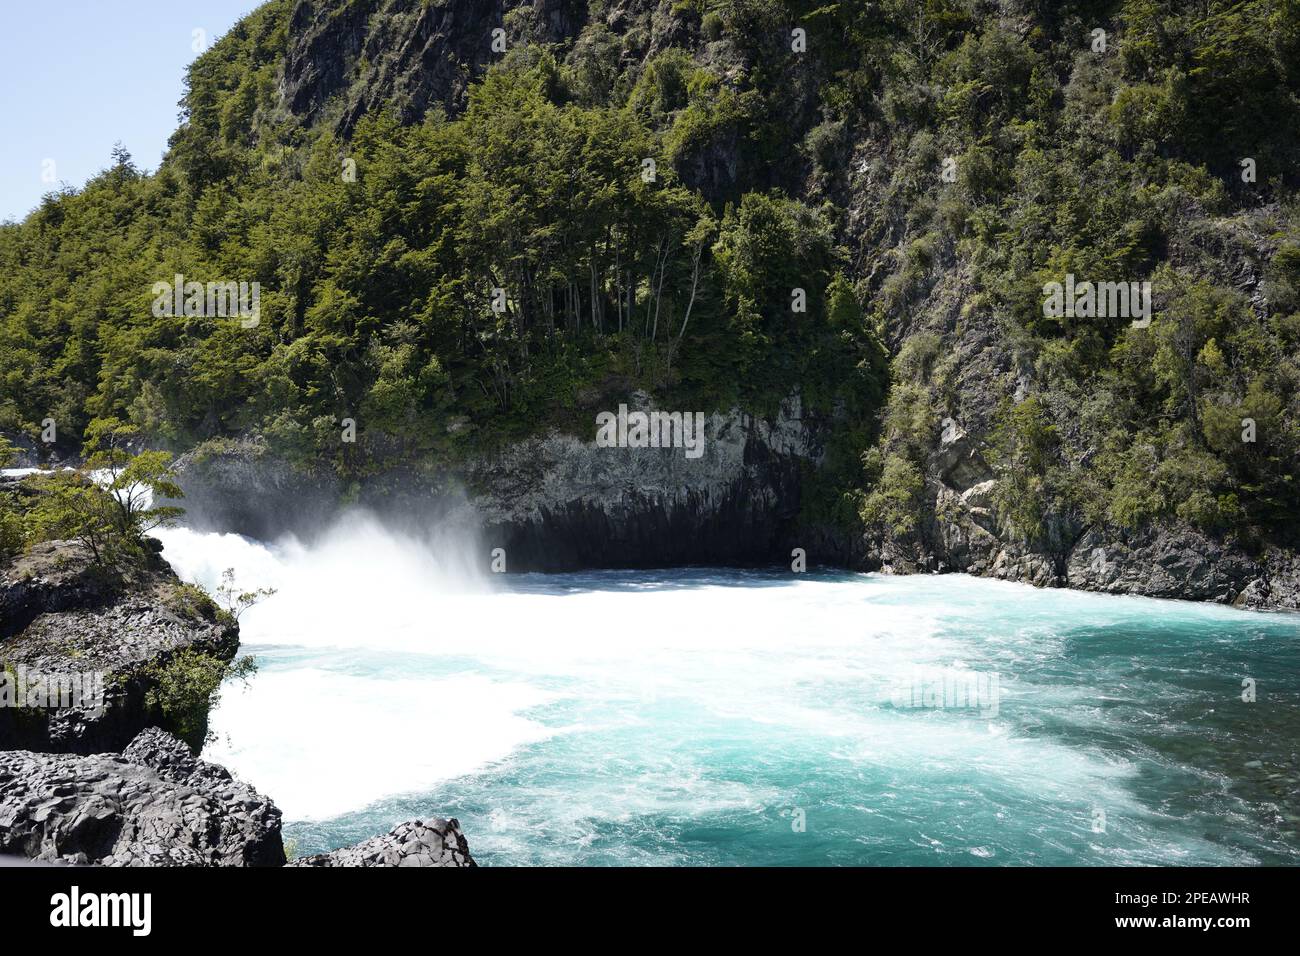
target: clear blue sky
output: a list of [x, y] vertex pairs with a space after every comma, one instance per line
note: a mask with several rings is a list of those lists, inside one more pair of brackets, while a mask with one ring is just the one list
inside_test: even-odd
[[[261, 0], [0, 0], [0, 220], [23, 218], [58, 181], [77, 188], [109, 164], [113, 144], [120, 139], [141, 169], [156, 169], [177, 121], [185, 68], [194, 58], [194, 30], [204, 29], [209, 45]], [[45, 160], [54, 160], [55, 184], [42, 181]]]

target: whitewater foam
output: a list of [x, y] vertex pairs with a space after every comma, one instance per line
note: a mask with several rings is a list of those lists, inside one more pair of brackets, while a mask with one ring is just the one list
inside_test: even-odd
[[[956, 576], [906, 578], [696, 570], [493, 576], [473, 543], [397, 532], [365, 514], [353, 514], [309, 546], [291, 538], [269, 545], [234, 536], [166, 529], [164, 554], [183, 576], [213, 586], [229, 566], [243, 587], [276, 587], [276, 596], [244, 613], [241, 640], [263, 665], [246, 690], [229, 689], [212, 722], [218, 738], [209, 755], [273, 796], [291, 822], [316, 821], [303, 834], [385, 829], [404, 814], [457, 813], [486, 858], [512, 862], [768, 862], [773, 834], [789, 834], [792, 808], [807, 808], [811, 837], [786, 848], [810, 862], [1247, 862], [1290, 850], [1263, 829], [1224, 843], [1204, 837], [1197, 804], [1178, 818], [1144, 792], [1154, 778], [1177, 790], [1196, 769], [1148, 740], [1139, 711], [1159, 712], [1168, 728], [1191, 697], [1177, 675], [1211, 639], [1228, 653], [1294, 636], [1294, 625], [1216, 607], [1062, 592]], [[938, 669], [1000, 676], [998, 714], [901, 709], [882, 700], [878, 690]], [[1093, 833], [1097, 810], [1104, 809], [1109, 830]], [[1134, 634], [1149, 664], [1134, 667]], [[1168, 660], [1175, 671], [1154, 673], [1154, 660]]]

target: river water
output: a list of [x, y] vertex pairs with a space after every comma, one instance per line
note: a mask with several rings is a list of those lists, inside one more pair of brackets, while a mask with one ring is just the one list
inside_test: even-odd
[[228, 566], [242, 585], [279, 589], [241, 618], [243, 649], [260, 663], [247, 687], [229, 686], [212, 722], [217, 738], [204, 753], [271, 796], [284, 811], [286, 839], [300, 855], [358, 842], [413, 817], [458, 816], [480, 864], [861, 864], [902, 865], [1271, 864], [1300, 862], [1300, 618], [1188, 603], [1048, 590], [957, 575], [908, 577], [706, 569], [505, 575], [487, 573], [489, 559], [453, 540], [396, 531], [354, 514], [309, 546], [291, 539], [272, 544], [178, 528], [157, 532], [177, 572], [212, 589]]

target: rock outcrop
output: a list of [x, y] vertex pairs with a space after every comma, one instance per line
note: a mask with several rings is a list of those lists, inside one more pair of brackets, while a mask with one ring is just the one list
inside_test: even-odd
[[[458, 463], [439, 475], [418, 474], [400, 464], [369, 481], [348, 500], [385, 516], [439, 521], [478, 534], [485, 552], [503, 547], [510, 571], [558, 571], [597, 567], [648, 567], [693, 564], [757, 565], [787, 559], [800, 509], [803, 471], [820, 460], [822, 424], [806, 419], [798, 397], [791, 397], [771, 419], [735, 411], [705, 415], [703, 455], [687, 460], [683, 448], [601, 448], [595, 442], [595, 423], [589, 436], [552, 433], [518, 442], [498, 454]], [[311, 533], [342, 507], [344, 488], [326, 476], [294, 469], [252, 438], [217, 453], [183, 455], [178, 464], [190, 518], [199, 525], [269, 539], [286, 532]], [[651, 409], [650, 397], [638, 392], [627, 400], [631, 411]]]
[[[954, 422], [938, 436], [926, 467], [926, 487], [918, 534], [907, 540], [869, 537], [802, 523], [801, 507], [805, 474], [821, 460], [827, 423], [806, 419], [795, 397], [771, 420], [737, 411], [706, 416], [704, 456], [688, 462], [679, 448], [598, 448], [591, 438], [553, 433], [520, 441], [495, 455], [476, 458], [433, 480], [400, 468], [379, 476], [350, 500], [385, 514], [460, 526], [477, 533], [483, 553], [503, 547], [510, 571], [561, 571], [600, 567], [646, 567], [703, 564], [740, 566], [785, 563], [793, 546], [806, 547], [811, 563], [898, 573], [962, 572], [1043, 586], [1219, 602], [1260, 609], [1300, 609], [1300, 557], [1277, 547], [1252, 555], [1239, 545], [1173, 524], [1150, 525], [1138, 532], [1086, 527], [1067, 516], [1049, 516], [1041, 537], [1032, 544], [1007, 533], [997, 509], [998, 480], [980, 450], [987, 419], [968, 415], [969, 430]], [[334, 478], [294, 469], [251, 438], [219, 454], [191, 455], [180, 459], [186, 502], [199, 524], [265, 538], [323, 527], [341, 509], [345, 490]], [[630, 408], [650, 409], [647, 395], [633, 396]], [[990, 380], [970, 380], [971, 402]]]
[[[596, 567], [649, 567], [694, 564], [755, 565], [788, 559], [801, 502], [801, 468], [818, 460], [817, 428], [804, 420], [798, 399], [790, 399], [771, 421], [736, 411], [706, 416], [704, 454], [697, 460], [687, 460], [681, 448], [599, 448], [589, 439], [555, 434], [519, 443], [495, 459], [475, 462], [469, 470], [470, 501], [487, 547], [505, 549], [511, 570], [569, 570]], [[629, 407], [649, 409], [648, 397], [639, 394]]]
[[113, 866], [276, 866], [284, 863], [279, 810], [255, 789], [233, 779], [225, 769], [194, 758], [185, 744], [156, 727], [144, 731], [120, 754], [74, 755], [0, 750], [0, 853], [18, 854], [34, 860]]
[[402, 823], [392, 829], [389, 834], [375, 837], [356, 845], [291, 861], [286, 865], [298, 867], [473, 867], [477, 865], [470, 855], [468, 844], [457, 819], [437, 819], [427, 823], [418, 820]]
[[[184, 586], [156, 552], [141, 566], [110, 572], [96, 565], [80, 545], [67, 541], [42, 542], [0, 569], [0, 662], [6, 673], [0, 693], [0, 748], [87, 754], [121, 750], [146, 727], [154, 725], [179, 731], [168, 716], [149, 703], [150, 692], [159, 686], [159, 673], [182, 652], [190, 651], [229, 662], [238, 650], [238, 624], [221, 616], [213, 602], [196, 589]], [[200, 745], [204, 728], [191, 729], [192, 746]]]
[[[0, 860], [115, 866], [277, 866], [285, 864], [280, 812], [270, 800], [220, 767], [194, 757], [206, 730], [205, 714], [186, 714], [190, 739], [183, 741], [162, 728], [174, 719], [151, 698], [168, 666], [182, 653], [193, 652], [228, 663], [238, 651], [238, 626], [200, 590], [180, 583], [153, 541], [144, 555], [111, 570], [96, 562], [80, 543], [46, 540], [0, 566], [0, 847]], [[364, 844], [299, 862], [311, 866], [474, 866], [457, 820], [407, 823]], [[3, 492], [15, 500], [41, 493], [18, 478], [6, 477]]]

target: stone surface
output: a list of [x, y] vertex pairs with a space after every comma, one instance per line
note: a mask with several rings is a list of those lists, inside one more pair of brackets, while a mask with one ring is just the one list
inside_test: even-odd
[[[437, 476], [417, 474], [399, 465], [367, 481], [354, 501], [407, 528], [414, 522], [459, 529], [476, 538], [485, 564], [492, 548], [505, 548], [509, 571], [557, 571], [596, 567], [649, 567], [701, 563], [752, 565], [788, 560], [799, 511], [802, 472], [820, 459], [821, 423], [807, 420], [798, 398], [792, 398], [770, 419], [735, 411], [705, 415], [704, 455], [687, 461], [682, 448], [600, 448], [595, 443], [595, 417], [586, 435], [551, 433], [514, 444], [498, 454], [466, 461]], [[178, 464], [190, 519], [199, 526], [269, 539], [289, 531], [304, 536], [322, 527], [339, 508], [343, 490], [326, 477], [292, 468], [251, 437], [216, 454], [188, 454]], [[631, 411], [652, 409], [650, 397], [636, 392], [625, 400]]]
[[[792, 398], [771, 421], [734, 411], [706, 416], [704, 454], [689, 461], [680, 448], [599, 448], [592, 438], [553, 434], [520, 442], [495, 459], [473, 463], [469, 471], [470, 506], [481, 525], [484, 547], [506, 549], [510, 570], [571, 570], [592, 567], [657, 567], [698, 563], [744, 565], [789, 560], [799, 510], [801, 466], [818, 460], [816, 430], [804, 422], [800, 402]], [[631, 411], [651, 409], [649, 398], [636, 394], [628, 404]]]
[[287, 866], [311, 867], [472, 867], [477, 865], [470, 855], [466, 839], [455, 818], [449, 820], [437, 819], [427, 823], [418, 820], [402, 823], [392, 829], [389, 834], [375, 837], [353, 846], [290, 861]]
[[234, 780], [225, 769], [193, 758], [185, 744], [156, 727], [144, 731], [120, 754], [73, 755], [10, 751], [0, 752], [0, 853], [18, 854], [34, 860], [118, 866], [277, 866], [284, 862], [279, 809], [252, 787]]
[[0, 570], [0, 664], [14, 673], [93, 676], [103, 687], [103, 707], [0, 707], [0, 748], [88, 754], [121, 750], [145, 727], [155, 725], [171, 730], [167, 718], [148, 704], [148, 693], [157, 686], [156, 670], [182, 651], [192, 650], [229, 662], [238, 651], [238, 625], [220, 618], [213, 602], [182, 586], [168, 565], [156, 556], [143, 567], [110, 576], [92, 566], [88, 555], [71, 541], [42, 543]]
[[122, 583], [95, 566], [85, 550], [70, 541], [38, 542], [28, 553], [17, 556], [9, 565], [0, 567], [0, 640], [13, 637], [24, 629], [41, 613], [104, 606], [120, 593]]

